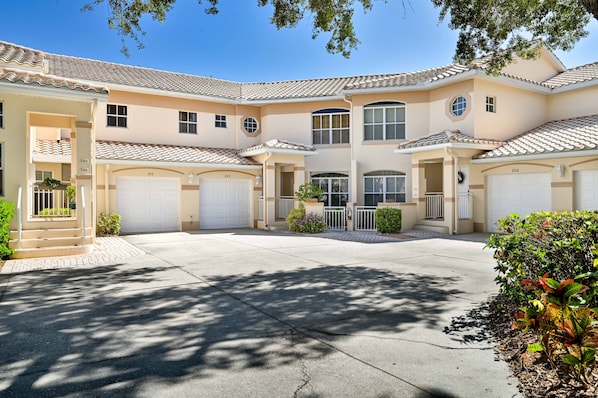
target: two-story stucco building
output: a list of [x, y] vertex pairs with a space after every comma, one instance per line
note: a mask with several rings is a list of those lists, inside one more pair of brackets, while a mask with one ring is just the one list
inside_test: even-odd
[[[430, 228], [450, 234], [477, 231], [495, 231], [498, 218], [513, 212], [524, 214], [538, 210], [598, 209], [598, 62], [568, 70], [553, 53], [542, 48], [540, 58], [531, 61], [517, 60], [496, 76], [486, 74], [483, 63], [467, 66], [453, 64], [418, 72], [262, 83], [241, 83], [52, 54], [0, 41], [0, 94], [1, 196], [18, 204], [20, 215], [12, 223], [21, 248], [17, 256], [38, 255], [39, 238], [62, 249], [92, 242], [99, 213], [121, 213], [123, 233], [232, 228], [287, 228], [283, 217], [297, 204], [293, 193], [308, 180], [325, 189], [325, 208], [347, 209], [358, 229], [361, 209], [382, 205], [402, 208], [405, 228]], [[77, 187], [76, 210], [71, 214], [49, 214], [47, 209], [68, 206], [68, 200], [57, 190], [43, 186], [46, 176]], [[40, 237], [40, 230], [51, 228], [49, 235]]]

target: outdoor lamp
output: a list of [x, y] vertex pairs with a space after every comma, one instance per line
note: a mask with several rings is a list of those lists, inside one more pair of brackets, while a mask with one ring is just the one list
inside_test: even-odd
[[261, 185], [262, 179], [263, 178], [259, 175], [258, 174], [255, 178], [255, 185]]
[[560, 164], [556, 166], [557, 174], [558, 172], [559, 177], [563, 178], [565, 173], [565, 166], [562, 164]]
[[188, 174], [189, 184], [192, 184], [194, 180], [194, 174], [191, 172]]

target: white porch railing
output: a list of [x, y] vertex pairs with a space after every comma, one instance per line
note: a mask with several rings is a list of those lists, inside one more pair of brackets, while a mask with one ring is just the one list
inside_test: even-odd
[[23, 225], [22, 218], [22, 192], [23, 190], [21, 185], [19, 185], [18, 190], [17, 208], [18, 226], [18, 239], [17, 246], [18, 250], [22, 250], [22, 229]]
[[444, 196], [442, 192], [429, 192], [425, 194], [425, 207], [426, 211], [425, 216], [426, 219], [436, 219], [444, 217]]
[[32, 195], [32, 211], [31, 216], [36, 217], [71, 217], [71, 211], [69, 207], [69, 202], [66, 195], [66, 191], [63, 189], [51, 189], [41, 188], [33, 184], [31, 193]]
[[464, 193], [458, 193], [458, 219], [472, 219], [473, 215], [472, 196], [468, 191]]
[[346, 230], [346, 208], [342, 207], [324, 207], [324, 219], [328, 229], [331, 230]]
[[294, 207], [294, 197], [292, 196], [280, 196], [278, 199], [278, 218], [283, 219], [285, 219]]
[[354, 222], [355, 230], [366, 231], [376, 231], [375, 216], [376, 207], [366, 206], [356, 206], [355, 211], [355, 217]]

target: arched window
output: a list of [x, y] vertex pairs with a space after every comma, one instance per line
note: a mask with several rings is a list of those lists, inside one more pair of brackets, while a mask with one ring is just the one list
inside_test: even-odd
[[406, 198], [406, 191], [405, 174], [401, 172], [385, 170], [383, 171], [377, 171], [364, 174], [364, 205], [369, 206], [375, 206], [380, 202], [392, 201], [397, 202], [405, 202]]
[[364, 141], [381, 140], [394, 140], [405, 139], [405, 104], [401, 102], [380, 102], [364, 106]]
[[329, 108], [327, 109], [319, 110], [312, 113], [312, 142], [314, 145], [337, 144], [348, 144], [350, 141], [350, 115], [349, 110], [336, 108]]
[[324, 190], [324, 206], [334, 206], [345, 207], [349, 197], [349, 179], [347, 175], [338, 173], [324, 173], [320, 174], [312, 175], [311, 182]]

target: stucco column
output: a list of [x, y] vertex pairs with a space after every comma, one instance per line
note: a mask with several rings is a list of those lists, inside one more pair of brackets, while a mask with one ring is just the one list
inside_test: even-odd
[[[306, 181], [306, 173], [305, 168], [303, 165], [299, 166], [300, 165], [295, 165], [294, 168], [294, 187], [293, 185], [294, 193], [298, 191], [300, 186], [304, 184]], [[299, 202], [297, 198], [295, 196], [294, 201], [294, 208], [298, 208], [299, 206]]]
[[266, 230], [273, 226], [276, 220], [276, 168], [275, 164], [269, 161], [266, 166], [266, 173], [265, 180], [267, 183], [264, 187], [264, 198], [266, 210], [265, 219], [265, 224]]
[[[93, 129], [91, 123], [87, 122], [76, 121], [76, 131], [71, 132], [72, 158], [71, 163], [75, 176], [77, 188], [77, 225], [82, 228], [83, 217], [85, 217], [85, 227], [92, 230], [85, 233], [95, 237], [95, 224], [96, 210], [94, 205], [95, 167], [95, 157]], [[85, 197], [81, 198], [82, 186], [85, 193]], [[85, 212], [82, 211], [85, 207]]]
[[456, 174], [455, 170], [456, 166], [457, 158], [448, 153], [447, 152], [443, 162], [443, 183], [444, 205], [444, 224], [448, 229], [450, 234], [455, 234], [455, 226], [456, 216], [455, 208], [457, 195], [456, 194]]
[[417, 219], [425, 219], [425, 192], [426, 188], [425, 181], [425, 163], [417, 161], [412, 164], [411, 172], [412, 170], [412, 201], [416, 203], [417, 207]]

